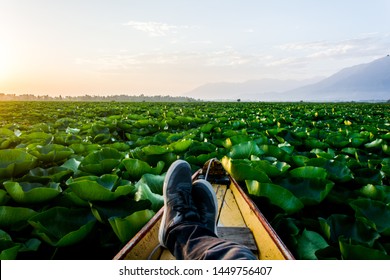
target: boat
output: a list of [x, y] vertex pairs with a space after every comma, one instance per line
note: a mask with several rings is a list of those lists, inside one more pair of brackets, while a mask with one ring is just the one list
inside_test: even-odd
[[[235, 180], [225, 170], [220, 162], [216, 159], [210, 159], [203, 167], [193, 174], [192, 180], [201, 179], [205, 179], [211, 183], [216, 193], [218, 201], [218, 215], [217, 232], [219, 237], [234, 241], [246, 245], [257, 256], [259, 260], [292, 260], [295, 258], [255, 204]], [[161, 221], [164, 209], [162, 207], [155, 215], [117, 254], [113, 260], [174, 260], [175, 258], [168, 250], [159, 245], [158, 234]]]

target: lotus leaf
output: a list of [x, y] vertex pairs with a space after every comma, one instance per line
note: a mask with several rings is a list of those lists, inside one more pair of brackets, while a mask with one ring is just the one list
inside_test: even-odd
[[151, 209], [156, 212], [164, 205], [164, 199], [162, 195], [155, 193], [152, 192], [148, 185], [141, 181], [140, 181], [136, 184], [137, 188], [137, 192], [136, 192], [134, 197], [135, 201], [147, 200], [151, 202]]
[[357, 242], [364, 243], [371, 247], [372, 247], [374, 243], [380, 236], [377, 232], [366, 225], [359, 220], [354, 219], [354, 218], [347, 215], [339, 214], [334, 214], [326, 219], [319, 218], [320, 224], [323, 231], [327, 239], [336, 244], [339, 240], [339, 237], [343, 236], [344, 238], [351, 239]]
[[164, 175], [162, 175], [144, 174], [140, 180], [140, 182], [144, 183], [148, 185], [150, 189], [153, 193], [162, 195], [163, 193], [163, 185], [165, 177], [165, 173]]
[[298, 259], [305, 260], [317, 260], [318, 258], [316, 254], [316, 252], [329, 246], [328, 244], [321, 235], [316, 232], [307, 230], [305, 229], [302, 234], [297, 240], [297, 255]]
[[60, 166], [63, 168], [65, 168], [74, 172], [75, 174], [78, 170], [78, 168], [80, 164], [80, 160], [79, 162], [78, 160], [74, 158], [70, 158], [70, 159], [65, 162], [65, 163]]
[[47, 186], [39, 183], [19, 182], [7, 181], [3, 183], [8, 193], [12, 198], [16, 202], [24, 204], [29, 203], [40, 203], [51, 200], [60, 194], [62, 190], [59, 185], [59, 183], [50, 182]]
[[31, 155], [23, 150], [19, 149], [6, 149], [4, 150], [0, 150], [0, 180], [3, 179], [15, 177], [22, 175], [37, 165], [37, 158]]
[[348, 239], [344, 238], [340, 238], [339, 243], [341, 254], [343, 259], [348, 260], [369, 260], [367, 259], [376, 260], [390, 260], [390, 255], [389, 255], [383, 250], [376, 249], [368, 247]]
[[162, 161], [158, 162], [156, 167], [151, 167], [147, 162], [136, 159], [135, 159], [127, 158], [129, 159], [124, 159], [122, 162], [131, 178], [135, 180], [139, 180], [144, 174], [148, 173], [157, 175], [161, 173], [165, 165], [166, 164]]
[[377, 148], [381, 148], [383, 141], [382, 139], [375, 139], [375, 140], [369, 143], [367, 143], [364, 145], [365, 147], [370, 149]]
[[296, 168], [290, 171], [290, 175], [293, 177], [305, 178], [309, 179], [313, 179], [317, 178], [322, 179], [326, 179], [328, 174], [327, 173], [326, 169], [319, 167], [307, 166], [302, 167]]
[[109, 222], [113, 230], [121, 242], [125, 243], [131, 239], [154, 215], [156, 213], [148, 209], [144, 210], [138, 211], [124, 218], [115, 217], [109, 218]]
[[332, 181], [326, 180], [319, 178], [290, 177], [277, 180], [276, 179], [276, 183], [282, 186], [290, 191], [297, 197], [306, 205], [313, 205], [318, 204], [323, 201], [335, 185]]
[[0, 189], [0, 206], [5, 205], [6, 205], [10, 198], [6, 191], [2, 189]]
[[216, 152], [211, 152], [213, 153], [205, 154], [200, 154], [196, 156], [188, 156], [184, 159], [192, 165], [199, 166], [197, 167], [203, 166], [204, 163], [208, 160], [212, 158], [218, 158], [218, 153]]
[[42, 145], [46, 145], [52, 143], [54, 139], [54, 135], [43, 132], [33, 132], [29, 134], [25, 134], [21, 136], [23, 142], [26, 144], [36, 143]]
[[306, 165], [309, 166], [315, 166], [325, 168], [328, 173], [330, 181], [331, 180], [333, 180], [339, 182], [346, 182], [352, 180], [354, 177], [352, 172], [348, 166], [339, 161], [332, 159], [319, 158], [315, 158], [307, 161], [306, 160]]
[[374, 200], [378, 200], [383, 202], [385, 203], [389, 203], [390, 201], [390, 186], [380, 185], [376, 185], [368, 184], [360, 189], [360, 193], [366, 197]]
[[390, 177], [390, 158], [385, 158], [381, 163], [382, 166], [381, 171], [388, 177]]
[[165, 154], [172, 151], [172, 148], [165, 146], [149, 145], [147, 146], [146, 146], [141, 149], [142, 153], [143, 153], [147, 156], [154, 155], [160, 155]]
[[200, 131], [204, 133], [208, 133], [214, 128], [214, 124], [212, 123], [207, 123], [200, 127]]
[[273, 157], [283, 162], [290, 162], [290, 156], [287, 152], [280, 148], [276, 146], [272, 145], [260, 145], [260, 149], [265, 152], [262, 154]]
[[36, 214], [36, 211], [32, 210], [32, 209], [20, 207], [6, 206], [0, 206], [0, 227], [3, 228], [17, 228], [22, 227], [27, 224], [27, 220]]
[[27, 182], [32, 182], [47, 183], [51, 181], [61, 183], [59, 182], [66, 181], [73, 173], [73, 171], [67, 168], [58, 166], [56, 166], [46, 169], [45, 169], [38, 167], [33, 169], [29, 171], [29, 173], [22, 177], [20, 181]]
[[80, 177], [73, 179], [72, 178], [67, 181], [67, 184], [69, 187], [77, 196], [86, 201], [109, 201], [114, 200], [119, 197], [130, 194], [135, 192], [135, 186], [128, 181], [119, 179], [118, 175], [106, 174], [100, 177], [94, 176], [86, 176]]
[[342, 148], [348, 145], [350, 140], [340, 133], [330, 133], [326, 140], [326, 142], [332, 146], [333, 147]]
[[93, 228], [96, 220], [89, 209], [70, 209], [63, 207], [53, 207], [30, 218], [29, 222], [35, 229], [35, 233], [44, 241], [53, 246], [60, 247], [72, 245], [77, 243], [86, 238]]
[[5, 149], [10, 148], [11, 145], [16, 144], [17, 138], [13, 131], [10, 130], [6, 128], [0, 128], [0, 149]]
[[97, 144], [90, 144], [78, 142], [73, 144], [72, 144], [68, 147], [71, 148], [77, 154], [79, 155], [86, 156], [92, 152], [101, 150], [101, 145]]
[[263, 183], [253, 180], [247, 180], [245, 181], [248, 191], [248, 193], [252, 195], [261, 197], [265, 197], [269, 199], [271, 204], [275, 205], [279, 207], [289, 214], [297, 212], [303, 208], [303, 203], [288, 190], [280, 186], [274, 184], [268, 183]]
[[213, 144], [209, 142], [202, 142], [196, 141], [194, 140], [188, 152], [188, 154], [193, 155], [197, 155], [202, 154], [215, 152], [217, 149], [217, 147]]
[[382, 185], [383, 183], [384, 174], [378, 169], [367, 168], [363, 168], [354, 171], [355, 175], [355, 179], [359, 184], [364, 185], [371, 184], [378, 185]]
[[247, 141], [249, 142], [245, 142], [232, 146], [228, 155], [230, 157], [233, 159], [249, 159], [252, 155], [257, 156], [263, 155], [264, 151], [261, 149], [259, 147], [256, 143], [252, 141]]
[[57, 144], [49, 144], [44, 146], [38, 145], [34, 148], [29, 151], [29, 153], [36, 157], [40, 160], [47, 163], [63, 161], [67, 159], [68, 157], [74, 153], [75, 152], [71, 149], [67, 147]]
[[21, 245], [13, 242], [12, 241], [8, 241], [0, 240], [0, 260], [15, 260], [17, 257]]
[[380, 201], [363, 198], [350, 202], [351, 207], [355, 210], [355, 216], [360, 219], [366, 224], [385, 236], [390, 236], [390, 205], [384, 203]]
[[256, 169], [258, 169], [263, 171], [270, 177], [275, 177], [279, 176], [287, 171], [290, 167], [290, 165], [284, 162], [281, 162], [277, 160], [275, 162], [271, 163], [267, 160], [259, 160], [261, 159], [255, 156], [251, 156], [251, 161], [252, 165], [256, 167]]
[[86, 156], [81, 162], [79, 166], [79, 169], [85, 172], [93, 174], [99, 176], [104, 174], [111, 173], [113, 169], [117, 167], [120, 163], [123, 157], [121, 153], [114, 149], [110, 148], [104, 148], [99, 151], [95, 151]]
[[169, 145], [173, 150], [176, 153], [182, 153], [189, 149], [193, 142], [193, 140], [191, 139], [183, 139], [172, 143]]
[[239, 181], [250, 180], [255, 180], [264, 183], [271, 183], [271, 181], [267, 175], [262, 169], [261, 165], [257, 164], [257, 161], [252, 161], [245, 159], [233, 159], [226, 156], [222, 159], [222, 164], [226, 171], [234, 178]]
[[150, 209], [151, 203], [147, 200], [135, 201], [127, 197], [121, 197], [113, 201], [108, 201], [100, 202], [96, 201], [94, 202], [90, 202], [91, 211], [97, 220], [102, 223], [108, 223], [109, 218], [116, 217], [123, 218], [135, 212], [147, 209]]

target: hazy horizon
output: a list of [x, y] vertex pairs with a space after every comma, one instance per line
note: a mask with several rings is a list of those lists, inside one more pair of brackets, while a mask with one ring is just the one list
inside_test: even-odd
[[206, 83], [233, 82], [262, 79], [303, 80], [319, 76], [329, 76], [343, 68], [372, 61], [389, 53], [390, 37], [389, 24], [390, 2], [384, 0], [362, 1], [280, 1], [178, 1], [91, 1], [0, 0], [0, 92], [8, 94], [64, 95], [107, 95], [111, 94], [180, 95]]

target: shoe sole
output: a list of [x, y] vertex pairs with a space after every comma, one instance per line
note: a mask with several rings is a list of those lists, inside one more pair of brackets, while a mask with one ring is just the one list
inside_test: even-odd
[[163, 215], [161, 221], [158, 238], [159, 238], [159, 242], [161, 246], [166, 247], [164, 244], [166, 228], [165, 230], [166, 223], [165, 221], [166, 219], [166, 210], [165, 212], [167, 200], [166, 196], [166, 192], [168, 185], [169, 178], [173, 175], [172, 174], [176, 168], [178, 166], [181, 164], [185, 164], [189, 166], [190, 169], [190, 167], [189, 163], [183, 160], [176, 160], [169, 168], [166, 174], [163, 185], [163, 189], [164, 207]]
[[203, 188], [207, 193], [208, 191], [208, 196], [212, 197], [214, 206], [215, 206], [215, 211], [216, 215], [215, 216], [214, 227], [214, 231], [215, 235], [219, 235], [217, 233], [217, 226], [218, 208], [218, 203], [215, 192], [211, 184], [207, 181], [203, 179], [197, 179], [193, 184], [194, 187], [197, 183], [198, 184], [198, 188]]

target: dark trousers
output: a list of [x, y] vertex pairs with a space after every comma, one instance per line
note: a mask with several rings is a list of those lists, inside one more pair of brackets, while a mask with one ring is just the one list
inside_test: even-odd
[[219, 238], [213, 232], [201, 225], [190, 223], [184, 223], [178, 225], [169, 231], [167, 241], [167, 247], [174, 256], [179, 260], [253, 260], [257, 259], [256, 257], [246, 246]]

